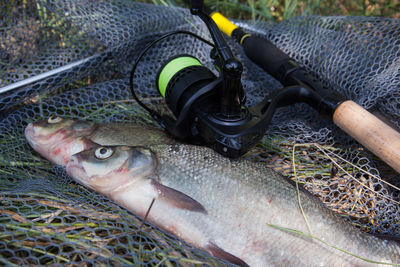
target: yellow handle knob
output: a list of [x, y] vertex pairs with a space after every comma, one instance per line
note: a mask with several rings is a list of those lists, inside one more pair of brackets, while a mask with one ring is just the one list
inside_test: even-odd
[[238, 27], [232, 23], [225, 17], [220, 13], [219, 12], [215, 12], [211, 14], [211, 17], [217, 25], [220, 30], [229, 36], [231, 36], [232, 32]]

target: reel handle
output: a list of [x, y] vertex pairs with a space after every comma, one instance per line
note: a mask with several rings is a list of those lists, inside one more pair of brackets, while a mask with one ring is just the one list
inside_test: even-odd
[[385, 162], [395, 170], [400, 173], [400, 133], [399, 133], [372, 114], [351, 100], [348, 100], [341, 103], [336, 109], [333, 116], [333, 121], [336, 125], [355, 139], [373, 153]]

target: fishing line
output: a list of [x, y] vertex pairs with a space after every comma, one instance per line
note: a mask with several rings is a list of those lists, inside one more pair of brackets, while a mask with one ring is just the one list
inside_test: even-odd
[[150, 204], [150, 205], [146, 213], [140, 226], [139, 225], [139, 230], [141, 230], [146, 221], [150, 211], [155, 201], [155, 198], [153, 198], [151, 203]]

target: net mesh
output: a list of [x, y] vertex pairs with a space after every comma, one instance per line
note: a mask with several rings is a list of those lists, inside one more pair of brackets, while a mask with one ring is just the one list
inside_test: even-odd
[[[23, 136], [24, 129], [29, 122], [46, 118], [52, 114], [101, 122], [128, 122], [158, 126], [131, 98], [128, 87], [129, 72], [138, 53], [151, 41], [165, 33], [175, 30], [188, 30], [210, 39], [203, 22], [191, 16], [187, 10], [119, 0], [115, 1], [70, 0], [66, 1], [36, 0], [12, 0], [0, 2], [0, 178], [0, 262], [7, 264], [30, 265], [87, 265], [170, 264], [189, 265], [205, 263], [218, 266], [222, 262], [151, 225], [104, 197], [73, 182], [61, 167], [53, 166], [30, 148]], [[400, 236], [399, 205], [398, 175], [378, 159], [303, 103], [278, 109], [264, 138], [245, 158], [263, 162], [284, 175], [296, 178], [312, 193], [316, 195], [330, 208], [346, 217], [365, 231]], [[275, 24], [269, 23], [236, 22], [249, 32], [265, 36], [307, 69], [323, 80], [330, 88], [370, 110], [379, 113], [394, 127], [400, 127], [400, 37], [400, 21], [396, 19], [353, 17], [300, 17]], [[171, 57], [182, 53], [194, 55], [205, 65], [212, 68], [212, 62], [209, 57], [210, 47], [189, 36], [180, 34], [165, 39], [148, 52], [139, 65], [135, 77], [135, 88], [143, 100], [154, 108], [165, 112], [165, 106], [155, 87], [156, 72]], [[229, 41], [233, 51], [244, 65], [243, 82], [249, 105], [255, 104], [282, 85], [248, 60], [238, 45]]]

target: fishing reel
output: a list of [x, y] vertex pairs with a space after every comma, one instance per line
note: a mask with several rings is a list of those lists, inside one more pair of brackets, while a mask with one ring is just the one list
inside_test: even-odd
[[[308, 103], [316, 108], [321, 108], [321, 98], [311, 90], [303, 86], [296, 86], [286, 87], [265, 98], [261, 103], [251, 107], [244, 106], [246, 98], [241, 81], [241, 76], [243, 69], [241, 62], [234, 57], [229, 47], [214, 21], [203, 10], [203, 1], [192, 1], [191, 13], [200, 17], [209, 29], [214, 44], [188, 31], [178, 31], [167, 34], [154, 41], [143, 50], [136, 61], [132, 69], [130, 79], [130, 88], [133, 96], [165, 130], [175, 138], [188, 143], [208, 146], [224, 156], [235, 158], [241, 156], [260, 140], [265, 133], [276, 108], [303, 101]], [[213, 47], [210, 56], [220, 76], [217, 76], [192, 55], [180, 55], [170, 59], [162, 66], [157, 75], [157, 87], [161, 95], [176, 118], [159, 114], [140, 101], [133, 89], [133, 77], [138, 64], [146, 52], [158, 42], [174, 34], [185, 34], [190, 35]]]

